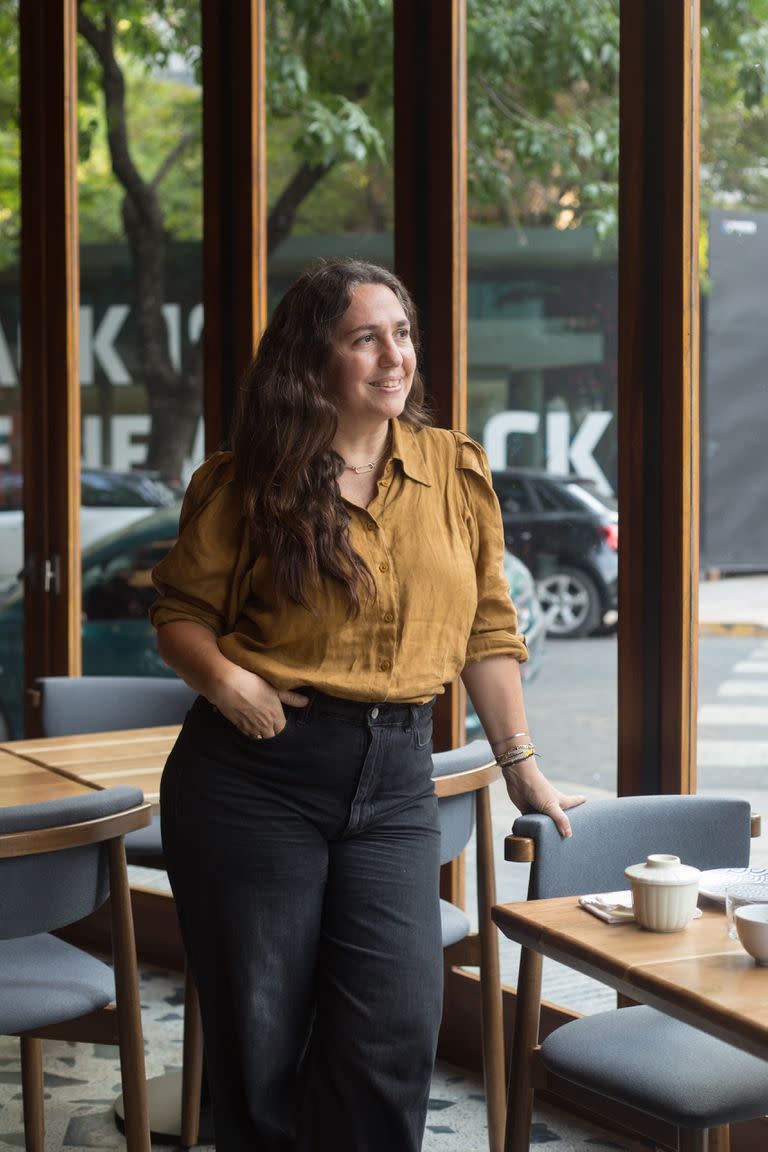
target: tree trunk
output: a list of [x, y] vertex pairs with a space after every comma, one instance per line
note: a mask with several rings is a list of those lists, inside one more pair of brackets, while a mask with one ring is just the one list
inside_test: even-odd
[[171, 362], [168, 331], [163, 311], [166, 286], [166, 239], [163, 214], [157, 190], [159, 181], [183, 150], [183, 142], [178, 142], [152, 182], [144, 180], [133, 162], [128, 139], [124, 77], [115, 55], [112, 23], [107, 15], [101, 27], [79, 9], [78, 29], [92, 48], [101, 64], [109, 149], [113, 170], [125, 193], [122, 208], [123, 222], [131, 256], [133, 307], [141, 381], [146, 388], [150, 427], [145, 464], [175, 478], [181, 475], [184, 460], [190, 453], [202, 407], [202, 393], [199, 372], [177, 371]]

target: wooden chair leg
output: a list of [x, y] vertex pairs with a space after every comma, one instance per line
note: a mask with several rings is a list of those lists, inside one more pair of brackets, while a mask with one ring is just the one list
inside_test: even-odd
[[530, 1134], [533, 1105], [533, 1055], [538, 1043], [542, 970], [542, 956], [528, 949], [522, 948], [518, 982], [514, 1035], [510, 1067], [504, 1152], [528, 1152], [530, 1145]]
[[130, 895], [123, 839], [119, 837], [109, 842], [111, 920], [116, 996], [116, 1003], [127, 1152], [151, 1152], [149, 1120], [138, 972]]
[[23, 1113], [26, 1152], [44, 1152], [45, 1141], [44, 1118], [43, 1053], [43, 1040], [35, 1038], [22, 1036], [20, 1040], [21, 1054]]
[[678, 1152], [708, 1152], [709, 1147], [708, 1134], [708, 1130], [678, 1129]]
[[490, 1152], [503, 1152], [506, 1105], [503, 1020], [503, 1009], [497, 929], [491, 918], [491, 910], [496, 900], [491, 817], [489, 792], [487, 787], [477, 792], [476, 799], [477, 893], [481, 963], [480, 967], [483, 1061]]
[[708, 1135], [709, 1135], [708, 1152], [730, 1152], [730, 1128], [727, 1124], [719, 1127], [710, 1129]]
[[196, 985], [188, 966], [185, 973], [185, 992], [181, 1115], [181, 1147], [188, 1148], [198, 1144], [199, 1133], [203, 1062], [203, 1037], [199, 1003]]

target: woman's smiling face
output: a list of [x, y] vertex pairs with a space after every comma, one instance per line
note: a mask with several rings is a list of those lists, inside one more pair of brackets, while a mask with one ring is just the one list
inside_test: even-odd
[[369, 426], [399, 416], [402, 412], [413, 381], [417, 358], [410, 336], [410, 325], [402, 305], [391, 289], [381, 283], [359, 284], [353, 289], [349, 306], [336, 326], [333, 343], [326, 370], [327, 394], [337, 408], [341, 419]]

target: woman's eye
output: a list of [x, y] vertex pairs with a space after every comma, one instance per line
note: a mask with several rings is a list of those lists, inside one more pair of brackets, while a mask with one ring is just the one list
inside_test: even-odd
[[398, 330], [397, 334], [400, 339], [408, 339], [410, 335], [410, 332], [408, 328], [403, 328]]

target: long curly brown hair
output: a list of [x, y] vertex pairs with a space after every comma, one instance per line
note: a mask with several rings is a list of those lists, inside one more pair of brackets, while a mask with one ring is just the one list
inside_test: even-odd
[[[338, 482], [345, 463], [331, 446], [337, 429], [337, 411], [326, 395], [325, 370], [331, 353], [335, 328], [349, 306], [353, 290], [361, 284], [381, 284], [391, 289], [404, 309], [418, 359], [419, 339], [415, 305], [404, 286], [394, 274], [379, 266], [353, 259], [336, 259], [321, 262], [300, 275], [278, 304], [263, 334], [242, 389], [232, 435], [236, 473], [243, 491], [244, 509], [257, 548], [271, 554], [277, 585], [294, 601], [313, 611], [312, 587], [322, 578], [329, 578], [343, 587], [352, 615], [360, 611], [361, 590], [373, 588], [369, 569], [351, 545], [349, 534], [350, 517], [341, 497]], [[431, 423], [424, 401], [424, 386], [418, 367], [400, 419], [418, 428]]]

